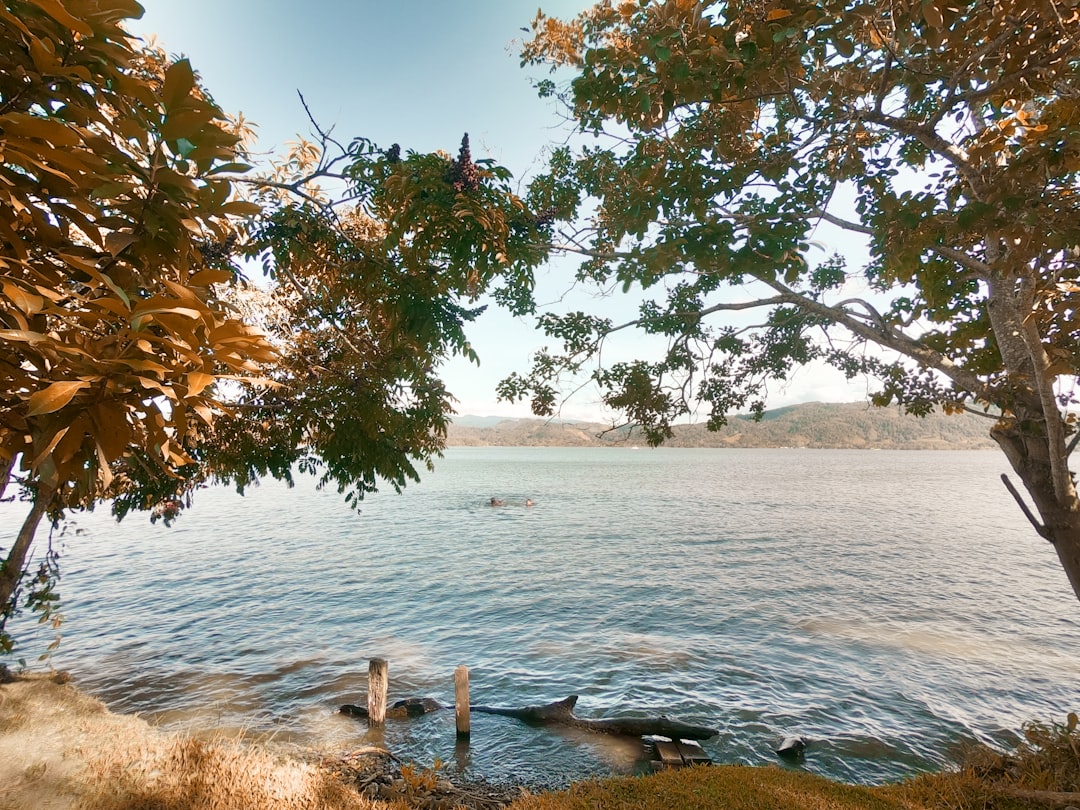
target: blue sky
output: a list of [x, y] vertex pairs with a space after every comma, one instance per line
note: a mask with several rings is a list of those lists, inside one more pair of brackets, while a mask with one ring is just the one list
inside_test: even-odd
[[[323, 128], [333, 126], [335, 135], [344, 141], [360, 135], [384, 146], [399, 142], [404, 149], [457, 151], [463, 132], [469, 132], [474, 157], [493, 157], [521, 179], [542, 166], [542, 149], [566, 139], [568, 131], [552, 102], [537, 98], [529, 80], [545, 74], [519, 68], [518, 49], [537, 10], [537, 0], [306, 0], [140, 0], [147, 12], [128, 28], [138, 36], [155, 36], [168, 53], [188, 55], [212, 95], [226, 111], [242, 114], [258, 126], [258, 150], [280, 152], [287, 141], [310, 132], [298, 90]], [[444, 375], [462, 414], [526, 416], [528, 407], [495, 402], [495, 384], [510, 372], [527, 370], [529, 355], [544, 342], [528, 323], [489, 309], [470, 334], [482, 361], [479, 368], [459, 359], [446, 366]], [[849, 386], [833, 372], [808, 369], [769, 402], [774, 406], [815, 399], [833, 401], [857, 399], [865, 395], [865, 384]], [[627, 301], [586, 299], [577, 304], [621, 321], [633, 318], [633, 305]], [[592, 418], [603, 415], [592, 394], [584, 390], [563, 408], [565, 418]], [[547, 14], [568, 17], [591, 5], [585, 0], [552, 0], [541, 4]], [[557, 265], [550, 270], [547, 286], [558, 291], [571, 271]]]

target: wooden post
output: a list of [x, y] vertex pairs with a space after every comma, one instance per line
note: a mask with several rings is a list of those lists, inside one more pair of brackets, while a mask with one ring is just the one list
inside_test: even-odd
[[388, 691], [388, 665], [386, 659], [374, 658], [369, 661], [368, 704], [368, 723], [370, 727], [381, 727], [385, 725], [387, 697]]
[[469, 669], [463, 665], [457, 667], [455, 671], [455, 710], [457, 737], [467, 739], [470, 735]]

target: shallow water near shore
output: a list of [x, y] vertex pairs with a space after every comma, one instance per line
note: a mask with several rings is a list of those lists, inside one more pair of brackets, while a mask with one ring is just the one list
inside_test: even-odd
[[[1011, 745], [1025, 720], [1060, 720], [1080, 706], [1080, 610], [1050, 547], [1035, 535], [997, 478], [1007, 465], [997, 452], [624, 449], [620, 448], [451, 448], [419, 485], [369, 497], [356, 516], [334, 492], [319, 492], [304, 478], [293, 489], [270, 481], [241, 497], [224, 489], [207, 489], [171, 529], [134, 516], [117, 525], [105, 511], [76, 516], [63, 536], [64, 639], [51, 662], [112, 707], [181, 730], [227, 729], [337, 752], [380, 741], [401, 757], [496, 781], [519, 779], [556, 786], [592, 774], [632, 772], [642, 767], [638, 741], [521, 724], [511, 718], [474, 714], [470, 745], [456, 745], [452, 710], [388, 724], [382, 733], [335, 711], [339, 704], [366, 702], [368, 658], [389, 660], [391, 700], [425, 695], [452, 704], [454, 667], [470, 666], [473, 703], [516, 707], [579, 695], [578, 715], [666, 715], [721, 730], [704, 748], [718, 762], [760, 764], [778, 761], [771, 749], [786, 733], [808, 737], [805, 770], [852, 782], [877, 783], [943, 767], [965, 742]], [[10, 539], [25, 511], [20, 504], [2, 504], [0, 533]], [[46, 639], [26, 638], [22, 654], [33, 657]]]

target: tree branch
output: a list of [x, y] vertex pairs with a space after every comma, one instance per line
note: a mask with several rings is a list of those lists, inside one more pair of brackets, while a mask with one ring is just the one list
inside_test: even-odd
[[870, 227], [859, 223], [853, 222], [843, 219], [824, 210], [815, 210], [810, 212], [810, 216], [819, 218], [845, 230], [870, 235], [874, 235], [874, 230]]
[[972, 272], [982, 279], [987, 279], [992, 271], [991, 266], [971, 256], [963, 251], [942, 245], [931, 245], [928, 249], [940, 256], [956, 262]]
[[[720, 311], [737, 311], [777, 305], [787, 302], [786, 298], [782, 296], [776, 296], [771, 298], [759, 299], [743, 302], [722, 302], [697, 311], [684, 313], [668, 313], [673, 316], [697, 316], [704, 317]], [[610, 328], [603, 334], [609, 335], [619, 331], [641, 325], [644, 319], [635, 319]]]
[[1000, 477], [1005, 486], [1019, 506], [1020, 509], [1039, 535], [1048, 541], [1053, 542], [1050, 533], [1046, 527], [1039, 523], [1022, 498], [1020, 494], [1011, 482], [1006, 474], [1002, 473]]
[[858, 336], [904, 355], [926, 367], [939, 371], [963, 389], [982, 399], [990, 399], [990, 389], [978, 376], [962, 368], [940, 353], [922, 344], [890, 326], [877, 329], [871, 327], [845, 310], [827, 305], [799, 293], [776, 280], [765, 276], [758, 276], [759, 280], [781, 293], [781, 297], [787, 302], [795, 305], [810, 313], [817, 314], [845, 327]]
[[1054, 491], [1059, 503], [1068, 508], [1076, 509], [1080, 505], [1077, 501], [1077, 492], [1067, 463], [1068, 453], [1066, 447], [1064, 428], [1048, 372], [1050, 363], [1034, 318], [1028, 317], [1025, 321], [1022, 336], [1030, 354], [1034, 375], [1034, 382], [1041, 406], [1049, 451], [1049, 458]]
[[968, 162], [968, 155], [964, 150], [943, 138], [930, 126], [902, 118], [874, 111], [863, 111], [853, 114], [854, 119], [886, 127], [900, 134], [912, 137], [953, 165], [964, 178], [976, 196], [981, 197], [984, 191], [984, 183]]

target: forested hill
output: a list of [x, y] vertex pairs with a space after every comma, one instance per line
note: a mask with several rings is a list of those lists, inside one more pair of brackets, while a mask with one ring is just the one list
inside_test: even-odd
[[[748, 417], [733, 417], [728, 426], [715, 433], [707, 431], [703, 425], [677, 426], [674, 438], [664, 444], [673, 447], [785, 447], [871, 449], [985, 449], [997, 447], [988, 435], [994, 420], [972, 414], [948, 416], [936, 413], [924, 418], [904, 415], [896, 408], [876, 408], [863, 403], [808, 403], [769, 411], [759, 423]], [[594, 423], [573, 423], [531, 419], [494, 420], [490, 418], [460, 417], [448, 432], [449, 446], [566, 446], [645, 445], [641, 431], [625, 430], [603, 432], [611, 426]]]

